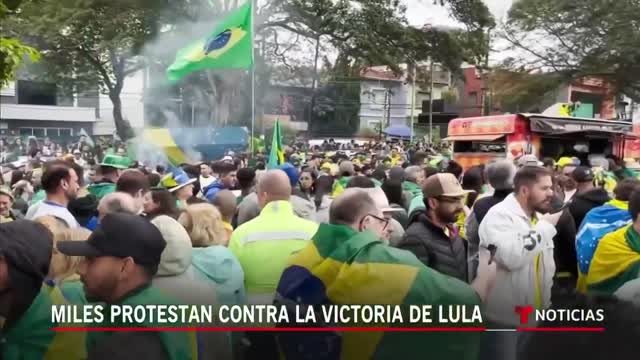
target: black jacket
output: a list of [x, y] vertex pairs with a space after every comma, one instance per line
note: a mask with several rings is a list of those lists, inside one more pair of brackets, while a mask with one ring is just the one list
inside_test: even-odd
[[557, 234], [553, 237], [554, 247], [554, 257], [556, 264], [556, 273], [563, 272], [570, 272], [576, 280], [578, 276], [577, 257], [575, 243], [577, 232], [574, 220], [569, 211], [565, 208], [556, 226]]
[[443, 229], [433, 224], [427, 216], [423, 213], [413, 218], [411, 223], [408, 228], [402, 241], [398, 244], [398, 248], [410, 251], [422, 262], [426, 265], [442, 273], [459, 279], [466, 282], [467, 280], [467, 271], [466, 250], [465, 243], [457, 233], [451, 238], [446, 235]]
[[589, 211], [594, 208], [602, 205], [609, 201], [610, 199], [607, 192], [601, 188], [596, 188], [586, 192], [577, 194], [574, 196], [569, 205], [570, 212], [574, 219], [576, 227], [579, 228], [584, 218]]

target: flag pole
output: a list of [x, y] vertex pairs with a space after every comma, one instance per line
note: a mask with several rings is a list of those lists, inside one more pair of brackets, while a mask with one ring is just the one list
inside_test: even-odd
[[255, 18], [254, 6], [256, 2], [255, 0], [251, 0], [251, 53], [252, 59], [251, 76], [250, 74], [251, 82], [251, 133], [250, 146], [251, 156], [255, 155], [254, 154], [255, 120], [255, 61], [254, 51], [255, 53], [254, 45], [255, 35], [254, 16]]

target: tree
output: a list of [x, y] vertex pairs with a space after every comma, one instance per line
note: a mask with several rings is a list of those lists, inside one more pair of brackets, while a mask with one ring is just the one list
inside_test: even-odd
[[590, 76], [597, 76], [609, 81], [622, 93], [626, 94], [635, 100], [640, 102], [640, 22], [640, 2], [636, 0], [520, 0], [510, 9], [508, 21], [501, 35], [510, 43], [511, 49], [518, 50], [519, 55], [510, 60], [512, 68], [531, 71], [554, 72], [561, 75], [567, 80]]
[[160, 18], [171, 2], [167, 0], [160, 1], [146, 0], [39, 0], [26, 2], [21, 6], [20, 21], [13, 23], [23, 35], [41, 46], [47, 66], [47, 76], [62, 86], [72, 87], [77, 92], [94, 89], [98, 85], [103, 93], [107, 94], [113, 106], [112, 112], [118, 134], [122, 139], [132, 138], [133, 134], [130, 123], [123, 117], [121, 95], [125, 79], [145, 66], [144, 58], [140, 56], [143, 46], [158, 33]]
[[[16, 70], [23, 64], [25, 58], [27, 58], [32, 62], [37, 62], [40, 58], [40, 53], [35, 49], [26, 45], [19, 39], [15, 37], [17, 35], [0, 26], [0, 88], [6, 86], [8, 82], [14, 79]], [[9, 16], [13, 16], [21, 1], [8, 1], [2, 0], [0, 3], [0, 21], [5, 22]]]
[[538, 108], [542, 103], [555, 103], [555, 92], [563, 81], [563, 76], [558, 73], [531, 73], [523, 71], [512, 71], [508, 69], [498, 68], [492, 71], [489, 76], [493, 99], [492, 98], [493, 105], [500, 109], [500, 111], [517, 112], [539, 112], [543, 110]]

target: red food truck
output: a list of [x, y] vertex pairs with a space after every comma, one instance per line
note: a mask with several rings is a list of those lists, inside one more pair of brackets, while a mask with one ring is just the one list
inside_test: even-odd
[[466, 169], [472, 166], [482, 164], [498, 158], [516, 159], [524, 154], [534, 154], [540, 159], [547, 157], [557, 159], [564, 154], [569, 153], [578, 145], [587, 150], [590, 155], [597, 154], [605, 155], [612, 154], [621, 157], [640, 157], [640, 141], [633, 135], [631, 122], [534, 114], [523, 113], [452, 119], [448, 125], [448, 136], [444, 140], [453, 142], [453, 159]]

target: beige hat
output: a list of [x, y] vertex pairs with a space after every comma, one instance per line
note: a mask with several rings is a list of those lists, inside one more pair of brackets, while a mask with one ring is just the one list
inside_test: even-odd
[[389, 203], [386, 195], [382, 189], [378, 187], [373, 188], [363, 188], [359, 189], [368, 193], [375, 202], [377, 208], [381, 210], [383, 213], [389, 212], [404, 211], [400, 208], [392, 208]]
[[439, 173], [431, 176], [425, 180], [423, 187], [423, 194], [425, 198], [433, 198], [442, 196], [449, 197], [462, 197], [467, 194], [475, 191], [472, 190], [464, 190], [458, 180], [453, 174], [447, 173]]

